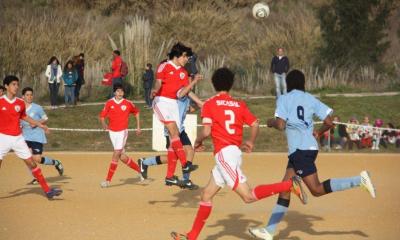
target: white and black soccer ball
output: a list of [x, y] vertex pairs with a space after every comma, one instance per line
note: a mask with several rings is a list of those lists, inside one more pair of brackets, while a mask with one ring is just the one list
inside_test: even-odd
[[269, 6], [265, 3], [263, 2], [259, 2], [254, 5], [252, 11], [253, 16], [257, 19], [267, 18], [269, 16], [270, 12]]

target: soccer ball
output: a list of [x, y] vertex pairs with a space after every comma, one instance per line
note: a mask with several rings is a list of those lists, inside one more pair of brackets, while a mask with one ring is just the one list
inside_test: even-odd
[[269, 16], [270, 10], [267, 4], [263, 2], [259, 2], [254, 5], [252, 11], [253, 15], [256, 19], [260, 19], [265, 18]]

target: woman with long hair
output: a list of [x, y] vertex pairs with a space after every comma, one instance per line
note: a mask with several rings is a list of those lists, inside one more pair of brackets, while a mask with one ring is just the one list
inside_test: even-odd
[[49, 61], [46, 70], [45, 75], [47, 78], [49, 87], [50, 95], [51, 108], [53, 109], [57, 108], [57, 101], [59, 86], [61, 81], [62, 73], [62, 69], [59, 61], [56, 56], [52, 56]]

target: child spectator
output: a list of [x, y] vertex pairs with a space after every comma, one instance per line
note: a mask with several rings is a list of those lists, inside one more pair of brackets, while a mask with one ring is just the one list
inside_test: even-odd
[[372, 126], [369, 122], [369, 117], [367, 116], [365, 116], [361, 125], [363, 126], [361, 127], [360, 128], [361, 147], [363, 148], [371, 148], [372, 144]]
[[372, 150], [379, 150], [379, 147], [380, 141], [382, 134], [382, 130], [377, 128], [379, 128], [382, 127], [383, 123], [383, 120], [381, 119], [376, 119], [374, 125], [375, 128], [373, 128], [372, 133]]
[[[359, 124], [356, 118], [354, 117], [352, 117], [349, 122], [350, 125], [347, 126], [346, 131], [349, 137], [348, 146], [349, 150], [352, 150], [353, 146], [353, 144], [357, 144], [356, 145], [359, 150], [361, 148], [360, 143], [359, 128], [358, 126], [354, 126]], [[356, 124], [354, 125], [352, 124]]]
[[[384, 130], [382, 134], [381, 142], [384, 147], [387, 148], [387, 145], [390, 144], [395, 144], [397, 136], [396, 131], [388, 130]], [[388, 123], [386, 126], [386, 128], [394, 129], [395, 128], [393, 124], [392, 123]]]
[[[342, 124], [336, 124], [335, 123], [334, 128], [331, 129], [331, 134], [333, 137], [333, 142], [335, 149], [343, 149], [345, 146], [348, 140], [348, 135], [346, 131], [346, 126]], [[335, 116], [334, 118], [334, 122], [340, 122], [340, 118], [339, 116]]]
[[70, 59], [65, 66], [64, 71], [62, 76], [64, 83], [64, 93], [65, 103], [66, 107], [71, 106], [75, 103], [75, 87], [78, 76], [76, 69], [75, 69], [72, 61]]

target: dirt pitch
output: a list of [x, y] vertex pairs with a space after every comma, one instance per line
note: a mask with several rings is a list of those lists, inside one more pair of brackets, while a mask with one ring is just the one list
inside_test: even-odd
[[[189, 191], [163, 185], [163, 177], [166, 171], [165, 166], [152, 167], [149, 171], [151, 179], [147, 184], [140, 183], [136, 174], [122, 164], [119, 165], [110, 188], [101, 190], [99, 183], [105, 177], [110, 159], [110, 153], [53, 153], [47, 154], [61, 160], [65, 167], [65, 176], [57, 176], [55, 168], [45, 166], [41, 167], [51, 185], [61, 187], [64, 191], [61, 200], [48, 201], [44, 196], [39, 186], [26, 185], [31, 179], [24, 164], [11, 154], [6, 157], [0, 171], [0, 239], [36, 240], [63, 239], [82, 239], [149, 240], [170, 239], [169, 234], [171, 230], [185, 231], [190, 228], [197, 209], [200, 191]], [[358, 174], [361, 169], [369, 169], [377, 189], [377, 199], [373, 199], [364, 191], [357, 189], [332, 194], [319, 198], [311, 197], [309, 205], [304, 206], [296, 199], [292, 200], [290, 210], [279, 227], [279, 236], [275, 239], [322, 239], [326, 240], [335, 239], [377, 239], [394, 240], [400, 238], [400, 179], [397, 172], [400, 168], [400, 154], [320, 154], [317, 164], [321, 180], [331, 177], [343, 177]], [[243, 204], [237, 195], [225, 188], [215, 198], [213, 210], [199, 239], [253, 239], [247, 232], [248, 227], [261, 226], [269, 215], [276, 200], [276, 196], [248, 205]], [[286, 158], [285, 154], [257, 153], [245, 156], [243, 168], [252, 186], [261, 183], [271, 183], [280, 180], [285, 168]], [[193, 174], [193, 181], [204, 187], [214, 162], [210, 153], [196, 155], [195, 159], [201, 168]], [[139, 157], [138, 153], [130, 156]]]

